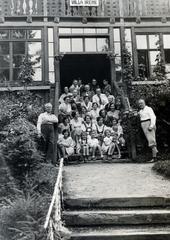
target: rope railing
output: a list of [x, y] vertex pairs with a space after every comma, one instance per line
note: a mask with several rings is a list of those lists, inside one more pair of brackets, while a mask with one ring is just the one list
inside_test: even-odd
[[59, 169], [58, 174], [53, 193], [52, 198], [48, 211], [44, 225], [44, 229], [47, 230], [48, 228], [48, 240], [52, 240], [56, 239], [54, 236], [57, 236], [57, 239], [65, 239], [69, 239], [70, 232], [63, 226], [62, 221], [62, 177], [64, 162], [64, 160], [65, 159], [61, 158], [59, 166]]

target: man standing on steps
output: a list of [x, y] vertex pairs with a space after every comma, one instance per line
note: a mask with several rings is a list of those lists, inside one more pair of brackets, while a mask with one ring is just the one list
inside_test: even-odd
[[142, 129], [148, 142], [148, 146], [152, 149], [152, 160], [149, 162], [154, 162], [156, 159], [158, 151], [157, 149], [156, 138], [156, 117], [152, 108], [146, 105], [145, 100], [141, 99], [138, 102], [140, 110], [139, 113], [141, 124]]
[[51, 103], [47, 103], [46, 105], [45, 103], [45, 112], [40, 114], [38, 118], [37, 125], [38, 136], [43, 138], [43, 151], [45, 152], [46, 158], [46, 162], [51, 163], [53, 162], [54, 154], [54, 124], [57, 124], [58, 122], [58, 118], [53, 114], [52, 113], [52, 105]]

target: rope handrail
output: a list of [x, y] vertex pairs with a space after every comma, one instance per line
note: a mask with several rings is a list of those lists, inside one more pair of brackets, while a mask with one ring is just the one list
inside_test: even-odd
[[[53, 194], [49, 209], [47, 214], [44, 226], [44, 229], [47, 229], [48, 225], [49, 225], [50, 219], [54, 206], [60, 206], [61, 203], [59, 202], [61, 201], [60, 196], [58, 199], [58, 194], [56, 193], [60, 192], [60, 190], [62, 183], [62, 174], [64, 162], [64, 160], [65, 159], [61, 158], [59, 166], [59, 170], [57, 178], [55, 185]], [[56, 211], [55, 216], [57, 219], [58, 220], [56, 221], [61, 220], [61, 213], [60, 211]]]

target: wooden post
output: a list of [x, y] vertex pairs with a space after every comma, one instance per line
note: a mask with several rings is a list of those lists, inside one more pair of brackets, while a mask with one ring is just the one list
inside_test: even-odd
[[115, 64], [114, 49], [114, 42], [113, 31], [113, 27], [110, 27], [109, 31], [110, 33], [110, 53], [108, 55], [110, 61], [111, 77], [111, 86], [112, 92], [114, 92], [115, 93], [117, 89], [115, 89], [114, 82], [116, 81], [116, 77]]
[[[55, 58], [55, 82], [54, 99], [54, 113], [57, 117], [58, 115], [59, 104], [59, 100], [60, 84], [60, 63], [61, 57], [60, 55], [56, 55]], [[55, 128], [55, 135], [54, 152], [54, 160], [53, 158], [54, 164], [56, 163], [57, 153], [57, 146], [58, 132], [57, 125]]]
[[[55, 54], [54, 52], [55, 57], [54, 61], [55, 71], [55, 79], [54, 96], [54, 113], [57, 117], [58, 116], [59, 102], [60, 84], [60, 60], [61, 58], [59, 54], [59, 44], [58, 31], [58, 27], [55, 27], [54, 30], [54, 44], [55, 42], [54, 49]], [[54, 163], [56, 163], [57, 153], [57, 146], [58, 134], [57, 127], [55, 127], [55, 137], [54, 154]]]
[[44, 22], [47, 22], [48, 20], [48, 16], [47, 18], [48, 14], [47, 5], [47, 0], [43, 0], [43, 10]]
[[130, 137], [129, 135], [130, 141], [130, 149], [131, 147], [130, 151], [132, 159], [133, 160], [135, 160], [137, 156], [136, 149], [136, 138], [134, 132], [133, 133], [132, 128], [131, 119], [128, 119], [128, 126], [130, 130], [129, 133], [130, 131]]

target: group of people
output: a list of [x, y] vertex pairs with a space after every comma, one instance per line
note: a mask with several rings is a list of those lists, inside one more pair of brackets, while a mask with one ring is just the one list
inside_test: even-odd
[[58, 150], [60, 155], [66, 158], [74, 154], [79, 154], [85, 159], [90, 158], [95, 159], [99, 154], [100, 158], [107, 154], [107, 159], [112, 157], [115, 153], [116, 157], [120, 159], [121, 153], [121, 148], [125, 146], [125, 140], [123, 134], [123, 129], [121, 125], [122, 117], [122, 106], [120, 98], [116, 98], [111, 93], [111, 87], [107, 80], [103, 80], [103, 87], [101, 88], [97, 83], [96, 79], [92, 79], [92, 83], [84, 85], [81, 80], [73, 80], [71, 87], [65, 87], [64, 92], [59, 99], [59, 104], [58, 145]]
[[[111, 93], [111, 87], [107, 80], [103, 80], [103, 88], [99, 87], [96, 80], [94, 78], [91, 84], [84, 85], [80, 80], [74, 80], [72, 86], [64, 88], [64, 93], [60, 96], [59, 103], [59, 112], [58, 119], [52, 112], [52, 104], [50, 103], [45, 104], [45, 112], [39, 115], [37, 124], [38, 136], [43, 139], [45, 144], [43, 148], [46, 155], [47, 162], [53, 162], [54, 156], [54, 127], [56, 124], [58, 131], [58, 138], [57, 145], [59, 157], [67, 158], [72, 155], [79, 154], [85, 159], [94, 159], [98, 155], [102, 158], [106, 155], [108, 159], [116, 155], [116, 159], [121, 157], [121, 148], [125, 146], [126, 143], [124, 137], [122, 125], [123, 108], [122, 106], [121, 99], [117, 97], [115, 98]], [[152, 108], [146, 105], [145, 100], [139, 99], [138, 104], [140, 110], [138, 113], [142, 129], [148, 142], [148, 146], [152, 149], [152, 161], [155, 161], [158, 153], [156, 139], [156, 117]]]

